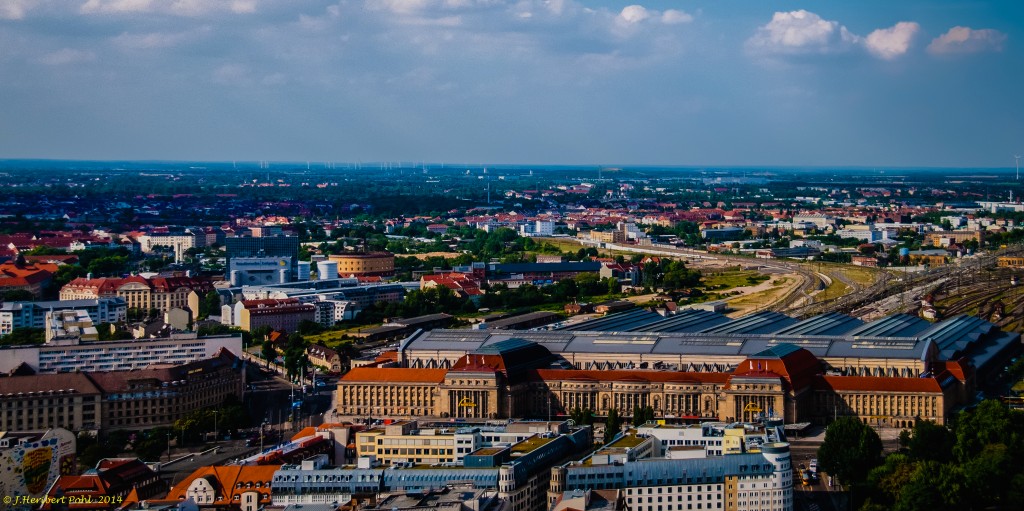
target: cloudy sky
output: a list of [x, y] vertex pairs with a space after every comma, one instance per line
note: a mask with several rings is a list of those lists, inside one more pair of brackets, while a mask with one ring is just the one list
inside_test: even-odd
[[593, 0], [0, 0], [0, 158], [346, 161], [702, 165], [1013, 166], [1013, 154], [1024, 150], [1024, 2], [957, 0], [752, 2], [735, 0], [614, 2]]

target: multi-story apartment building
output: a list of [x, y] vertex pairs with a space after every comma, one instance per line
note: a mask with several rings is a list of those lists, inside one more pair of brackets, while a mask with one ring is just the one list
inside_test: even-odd
[[165, 313], [173, 308], [187, 309], [193, 312], [193, 317], [198, 317], [200, 296], [213, 290], [212, 284], [207, 280], [188, 277], [154, 277], [149, 279], [139, 276], [131, 276], [126, 278], [81, 278], [73, 280], [64, 286], [60, 292], [60, 300], [93, 299], [115, 297], [123, 298], [128, 309], [137, 309], [145, 311], [154, 310]]
[[0, 378], [0, 431], [38, 431], [56, 427], [77, 431], [99, 429], [102, 419], [102, 391], [84, 372], [60, 375], [50, 374], [42, 375]]
[[102, 429], [145, 429], [170, 424], [197, 409], [219, 407], [230, 397], [241, 399], [244, 387], [243, 363], [230, 352], [222, 350], [214, 357], [186, 364], [166, 367], [162, 366], [132, 371], [110, 371], [86, 373], [97, 385], [103, 393]]
[[242, 353], [242, 337], [228, 335], [199, 337], [196, 333], [176, 333], [167, 338], [87, 342], [77, 342], [72, 340], [28, 346], [0, 347], [0, 373], [9, 374], [24, 366], [33, 372], [42, 374], [55, 373], [72, 373], [86, 371], [109, 371], [142, 369], [153, 364], [184, 364], [214, 357], [222, 348], [234, 353]]
[[510, 503], [511, 511], [542, 511], [547, 509], [546, 497], [551, 478], [551, 468], [565, 462], [592, 445], [589, 427], [570, 429], [564, 423], [556, 429], [561, 432], [551, 432], [551, 423], [537, 423], [536, 427], [543, 430], [521, 441], [507, 445], [480, 448], [464, 457], [463, 466], [450, 466], [407, 463], [381, 466], [369, 457], [359, 458], [357, 465], [331, 468], [296, 465], [284, 465], [274, 475], [272, 483], [274, 498], [283, 501], [294, 501], [293, 497], [301, 495], [304, 502], [329, 502], [340, 495], [367, 496], [390, 492], [420, 492], [443, 488], [457, 481], [479, 488], [497, 488], [497, 497]]
[[236, 303], [233, 308], [232, 318], [237, 322], [233, 323], [244, 330], [249, 331], [266, 326], [274, 330], [286, 332], [294, 332], [302, 321], [316, 321], [316, 306], [309, 303], [303, 303], [294, 298], [281, 299], [245, 300]]
[[223, 349], [215, 357], [186, 364], [125, 371], [78, 372], [67, 374], [45, 374], [0, 378], [0, 430], [35, 430], [58, 426], [74, 431], [118, 429], [147, 429], [170, 424], [196, 409], [218, 406], [230, 395], [240, 399], [243, 389], [242, 362], [229, 352]]
[[69, 300], [34, 302], [7, 302], [0, 305], [0, 335], [5, 335], [9, 333], [15, 328], [45, 328], [45, 317], [48, 312], [57, 312], [65, 310], [78, 310], [85, 311], [95, 324], [125, 322], [127, 307], [125, 299], [118, 297], [75, 300]]
[[701, 457], [673, 459], [665, 458], [618, 457], [610, 459], [597, 453], [581, 462], [573, 462], [553, 469], [548, 501], [553, 504], [564, 491], [616, 489], [624, 491], [625, 505], [631, 511], [723, 510], [732, 511], [791, 511], [793, 507], [793, 476], [789, 444], [784, 442], [774, 442], [761, 445], [758, 452], [707, 458]]

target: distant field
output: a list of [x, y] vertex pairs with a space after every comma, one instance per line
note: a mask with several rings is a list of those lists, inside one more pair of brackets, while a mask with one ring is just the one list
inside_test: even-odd
[[464, 254], [456, 252], [429, 252], [431, 253], [417, 254], [409, 254], [409, 256], [414, 257], [420, 260], [424, 260], [431, 257], [442, 257], [448, 259], [459, 257]]

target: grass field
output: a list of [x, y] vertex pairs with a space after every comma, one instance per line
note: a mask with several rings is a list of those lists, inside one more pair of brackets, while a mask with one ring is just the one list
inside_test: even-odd
[[776, 302], [800, 285], [800, 279], [788, 276], [784, 276], [777, 278], [769, 289], [741, 296], [728, 300], [728, 304], [731, 310], [728, 314], [731, 317], [739, 317], [756, 311], [761, 308], [772, 304]]
[[846, 278], [862, 286], [866, 287], [874, 284], [885, 270], [875, 268], [865, 267], [843, 264], [844, 265], [834, 264], [821, 264], [821, 271], [831, 277], [833, 273], [842, 272]]
[[730, 271], [718, 272], [704, 274], [701, 281], [706, 290], [726, 290], [738, 287], [756, 285], [769, 279], [769, 277], [758, 272], [750, 270], [734, 270]]

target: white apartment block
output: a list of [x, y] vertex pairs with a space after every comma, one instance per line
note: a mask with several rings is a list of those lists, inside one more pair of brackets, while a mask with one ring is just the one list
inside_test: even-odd
[[222, 347], [234, 354], [240, 355], [243, 349], [241, 336], [217, 336], [199, 337], [194, 333], [171, 334], [170, 338], [92, 342], [60, 341], [34, 346], [0, 347], [0, 373], [9, 373], [24, 363], [40, 374], [85, 371], [113, 371], [141, 369], [153, 364], [169, 364], [178, 365], [213, 358]]
[[127, 305], [125, 299], [120, 297], [31, 302], [7, 302], [0, 305], [0, 336], [8, 334], [15, 328], [42, 328], [46, 326], [45, 317], [48, 312], [57, 312], [67, 310], [81, 310], [86, 312], [95, 324], [124, 322], [126, 318]]

